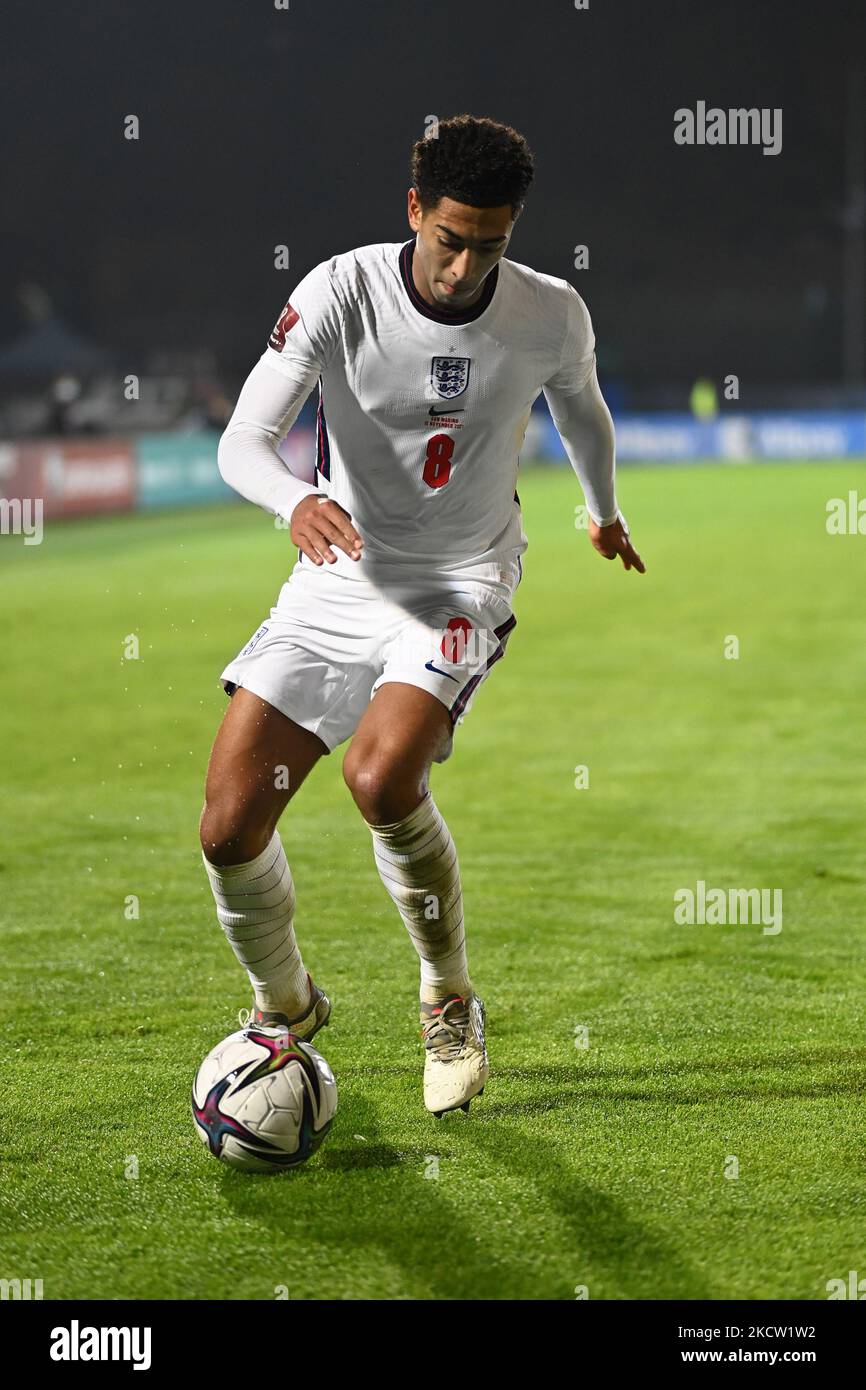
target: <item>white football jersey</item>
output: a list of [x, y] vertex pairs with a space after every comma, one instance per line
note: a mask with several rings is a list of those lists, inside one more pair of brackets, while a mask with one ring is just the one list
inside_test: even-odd
[[[268, 347], [245, 387], [219, 449], [222, 475], [244, 495], [287, 519], [300, 498], [314, 491], [327, 493], [349, 513], [364, 540], [366, 555], [428, 563], [469, 563], [525, 543], [516, 493], [519, 457], [533, 402], [543, 389], [595, 521], [605, 525], [615, 519], [613, 430], [597, 386], [593, 329], [585, 303], [570, 284], [503, 258], [487, 276], [478, 302], [456, 313], [427, 304], [412, 279], [413, 240], [365, 246], [320, 263], [297, 285], [274, 328]], [[318, 382], [316, 486], [291, 476], [273, 450]], [[599, 401], [605, 419], [593, 435], [587, 418], [598, 419]]]

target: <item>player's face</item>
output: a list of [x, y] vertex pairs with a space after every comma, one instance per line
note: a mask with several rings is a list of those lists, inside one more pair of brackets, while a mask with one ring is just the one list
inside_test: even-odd
[[480, 296], [484, 280], [505, 252], [515, 220], [510, 204], [491, 208], [476, 208], [443, 197], [433, 209], [422, 209], [414, 188], [409, 191], [409, 223], [416, 235], [415, 260], [413, 264], [419, 291], [433, 304], [454, 310], [467, 308]]

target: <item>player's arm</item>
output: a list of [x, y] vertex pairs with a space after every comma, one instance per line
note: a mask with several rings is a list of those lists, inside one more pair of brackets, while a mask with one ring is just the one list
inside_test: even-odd
[[295, 476], [277, 453], [277, 446], [295, 420], [324, 367], [333, 344], [336, 310], [325, 266], [319, 266], [301, 283], [274, 328], [268, 348], [253, 368], [242, 389], [234, 413], [219, 443], [218, 464], [222, 478], [245, 498], [289, 522], [293, 542], [316, 564], [335, 562], [334, 545], [357, 560], [363, 544], [347, 513], [335, 502], [324, 498], [313, 485]]
[[278, 445], [296, 419], [318, 375], [293, 363], [289, 371], [274, 368], [267, 353], [253, 368], [242, 389], [232, 417], [219, 443], [218, 464], [223, 479], [243, 497], [289, 522], [293, 542], [316, 564], [335, 562], [334, 545], [357, 560], [363, 544], [347, 513], [336, 502], [324, 499], [315, 486], [295, 476], [276, 451]]
[[568, 330], [559, 369], [543, 388], [552, 418], [583, 491], [590, 517], [589, 534], [593, 547], [610, 560], [619, 555], [625, 568], [645, 572], [643, 561], [631, 544], [627, 525], [617, 504], [615, 488], [615, 434], [612, 420], [598, 383], [594, 350], [595, 340], [586, 306], [574, 290], [570, 289]]

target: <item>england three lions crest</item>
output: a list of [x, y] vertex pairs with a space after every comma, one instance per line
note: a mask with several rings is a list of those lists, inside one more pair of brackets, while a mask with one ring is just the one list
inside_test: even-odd
[[431, 383], [438, 396], [448, 401], [464, 393], [468, 384], [470, 364], [470, 358], [434, 356], [432, 360], [431, 375]]

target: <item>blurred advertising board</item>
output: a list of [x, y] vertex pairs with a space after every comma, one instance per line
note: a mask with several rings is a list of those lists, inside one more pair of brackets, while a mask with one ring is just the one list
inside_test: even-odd
[[[615, 419], [618, 460], [685, 464], [701, 460], [747, 462], [768, 459], [816, 460], [866, 456], [866, 412], [849, 411], [794, 413], [789, 412], [723, 413], [712, 421], [698, 421], [688, 413], [618, 414]], [[565, 459], [565, 451], [549, 416], [545, 416], [534, 457], [553, 460]]]
[[0, 495], [9, 498], [42, 498], [45, 516], [58, 517], [128, 510], [135, 505], [135, 462], [130, 441], [120, 439], [80, 440], [51, 440], [22, 443], [0, 443]]
[[193, 434], [161, 433], [139, 436], [134, 445], [137, 469], [137, 504], [142, 508], [182, 506], [224, 500], [237, 500], [237, 495], [221, 478], [217, 464], [217, 449], [220, 436], [218, 432]]

